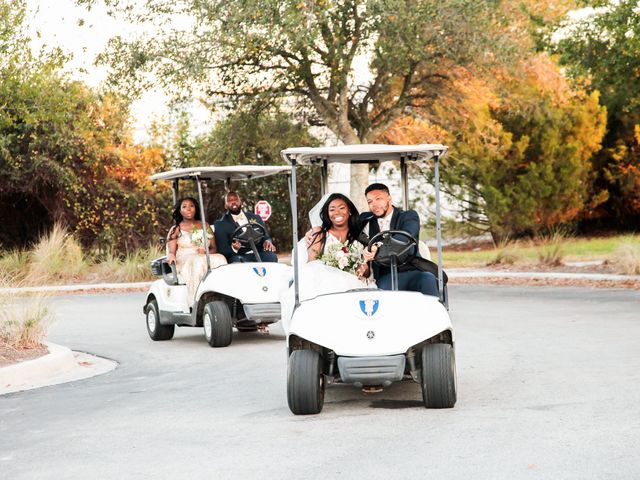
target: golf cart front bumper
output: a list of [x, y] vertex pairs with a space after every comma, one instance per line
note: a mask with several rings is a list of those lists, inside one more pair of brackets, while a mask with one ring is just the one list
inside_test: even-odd
[[273, 321], [279, 320], [281, 315], [281, 308], [280, 303], [274, 303], [248, 304], [243, 304], [243, 307], [246, 318], [250, 320]]
[[393, 382], [402, 380], [405, 369], [405, 355], [393, 355], [389, 356], [353, 357], [338, 357], [338, 367], [342, 382], [347, 383], [351, 383], [358, 387], [369, 385], [374, 386], [381, 385], [387, 387]]

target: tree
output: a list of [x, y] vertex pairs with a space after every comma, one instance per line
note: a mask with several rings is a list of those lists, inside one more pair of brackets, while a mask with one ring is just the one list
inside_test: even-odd
[[99, 94], [79, 82], [70, 80], [60, 70], [64, 60], [58, 51], [34, 56], [24, 33], [24, 2], [0, 2], [0, 49], [6, 54], [0, 58], [0, 183], [0, 243], [7, 247], [24, 246], [34, 240], [57, 220], [63, 221], [88, 246], [97, 243], [120, 251], [146, 243], [156, 235], [158, 198], [167, 193], [152, 186], [148, 180], [148, 175], [162, 166], [164, 159], [161, 150], [144, 148], [132, 144], [128, 125], [128, 105], [118, 97]]
[[570, 74], [577, 79], [587, 79], [589, 90], [600, 92], [602, 101], [608, 111], [608, 130], [603, 143], [603, 149], [594, 159], [594, 168], [599, 172], [596, 182], [599, 188], [608, 192], [609, 200], [590, 214], [595, 218], [603, 218], [606, 223], [636, 228], [640, 219], [640, 146], [638, 134], [640, 127], [640, 28], [640, 12], [636, 1], [627, 0], [615, 1], [599, 0], [580, 2], [583, 6], [593, 7], [580, 18], [572, 17], [566, 18], [561, 22], [548, 25], [547, 48], [560, 55], [560, 61], [567, 66]]
[[[278, 165], [284, 163], [279, 154], [281, 150], [291, 145], [302, 145], [317, 146], [317, 140], [311, 136], [304, 126], [293, 122], [282, 112], [261, 110], [254, 104], [251, 108], [239, 110], [218, 123], [210, 133], [198, 138], [193, 142], [194, 164], [205, 165], [224, 165], [243, 164]], [[269, 201], [273, 208], [272, 216], [268, 222], [269, 229], [280, 251], [292, 248], [291, 219], [289, 207], [289, 196], [287, 180], [285, 176], [276, 176], [245, 183], [234, 187], [240, 194], [248, 209], [259, 200], [264, 199]], [[302, 230], [309, 228], [308, 217], [309, 210], [320, 198], [320, 179], [318, 169], [300, 168], [298, 172], [298, 221]], [[217, 218], [224, 212], [223, 203], [224, 185], [219, 185], [208, 188], [207, 195], [209, 201], [207, 210], [209, 219]]]
[[[442, 174], [445, 193], [458, 200], [464, 220], [471, 220], [497, 238], [541, 232], [580, 218], [588, 208], [593, 175], [590, 159], [599, 148], [604, 133], [606, 110], [599, 105], [598, 96], [571, 87], [561, 74], [556, 64], [545, 55], [539, 55], [518, 66], [519, 74], [515, 75], [503, 70], [495, 70], [493, 82], [477, 78], [461, 68], [451, 72], [455, 80], [447, 98], [442, 98], [438, 104], [422, 107], [428, 120], [402, 120], [386, 133], [386, 139], [401, 142], [443, 142], [451, 145], [450, 155], [443, 160]], [[428, 169], [425, 174], [428, 181], [433, 182], [432, 172]]]
[[[296, 109], [309, 123], [326, 125], [340, 141], [348, 144], [372, 142], [420, 99], [435, 99], [439, 84], [448, 76], [441, 63], [446, 60], [460, 64], [493, 62], [499, 54], [509, 50], [509, 30], [495, 27], [507, 21], [498, 0], [337, 0], [331, 1], [289, 0], [178, 0], [173, 2], [150, 0], [140, 9], [133, 0], [102, 0], [137, 24], [153, 25], [152, 33], [130, 41], [117, 37], [111, 40], [108, 51], [100, 58], [113, 66], [112, 82], [134, 93], [158, 81], [165, 87], [189, 92], [194, 85], [212, 102], [261, 97], [277, 102], [284, 101], [289, 111]], [[352, 197], [359, 200], [368, 178], [367, 166], [352, 168]], [[369, 78], [363, 80], [355, 64], [359, 60], [368, 65]], [[170, 20], [175, 18], [188, 19], [188, 28], [178, 29]], [[77, 0], [89, 7], [101, 0]]]

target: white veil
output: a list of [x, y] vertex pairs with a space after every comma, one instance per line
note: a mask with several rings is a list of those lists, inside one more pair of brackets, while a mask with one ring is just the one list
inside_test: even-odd
[[309, 218], [312, 228], [321, 226], [322, 222], [320, 218], [320, 214], [322, 207], [325, 203], [331, 194], [332, 193], [325, 193], [321, 198], [318, 203], [315, 204], [309, 211]]

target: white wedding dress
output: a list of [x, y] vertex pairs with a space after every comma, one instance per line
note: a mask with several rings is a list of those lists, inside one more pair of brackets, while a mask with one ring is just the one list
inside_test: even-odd
[[[301, 302], [326, 294], [344, 292], [351, 290], [367, 288], [376, 289], [375, 284], [362, 281], [355, 275], [327, 265], [318, 259], [307, 263], [300, 262], [298, 278], [299, 290], [299, 298]], [[286, 332], [288, 330], [287, 326], [293, 312], [294, 300], [294, 289], [293, 285], [281, 295], [282, 317]], [[335, 237], [328, 232], [325, 248], [334, 243], [342, 243]], [[304, 237], [298, 244], [298, 250], [307, 250]]]

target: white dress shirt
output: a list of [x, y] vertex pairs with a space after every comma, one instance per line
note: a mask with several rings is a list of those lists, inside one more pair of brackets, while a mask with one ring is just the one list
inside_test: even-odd
[[232, 218], [238, 225], [238, 226], [242, 226], [248, 223], [249, 223], [247, 217], [243, 211], [239, 211], [241, 212], [237, 215], [231, 214]]
[[[379, 227], [379, 231], [383, 231], [391, 229], [391, 221], [393, 214], [394, 209], [392, 206], [385, 217], [376, 218], [378, 222]], [[369, 223], [368, 221], [363, 230], [364, 233], [368, 236], [370, 236], [369, 231]]]
[[[238, 215], [231, 214], [231, 216], [233, 220], [238, 226], [242, 226], [249, 223], [249, 222], [246, 215], [242, 209]], [[240, 252], [237, 250], [232, 246], [231, 246], [232, 250], [236, 253]]]

